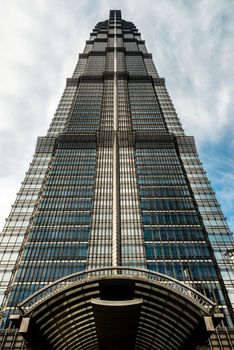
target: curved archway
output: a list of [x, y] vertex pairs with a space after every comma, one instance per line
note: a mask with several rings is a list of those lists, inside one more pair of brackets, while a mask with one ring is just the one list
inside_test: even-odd
[[19, 306], [22, 316], [20, 331], [35, 349], [76, 350], [74, 349], [90, 350], [103, 349], [110, 350], [151, 349], [156, 350], [166, 349], [170, 350], [187, 349], [193, 349], [200, 344], [204, 343], [223, 315], [216, 312], [216, 305], [204, 296], [191, 288], [176, 280], [162, 274], [150, 272], [146, 270], [118, 267], [92, 270], [66, 277], [55, 282], [39, 291], [27, 299]]

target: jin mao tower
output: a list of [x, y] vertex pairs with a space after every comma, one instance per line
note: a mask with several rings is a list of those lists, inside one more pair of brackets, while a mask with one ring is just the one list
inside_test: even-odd
[[232, 236], [198, 157], [193, 137], [185, 135], [166, 88], [164, 79], [159, 76], [144, 41], [133, 23], [123, 20], [119, 10], [111, 10], [109, 19], [97, 24], [86, 43], [84, 52], [80, 55], [72, 77], [67, 79], [66, 87], [46, 136], [38, 138], [34, 156], [6, 223], [1, 238], [1, 276], [2, 328], [0, 332], [0, 348], [5, 349], [110, 350], [151, 349], [155, 350], [234, 349], [233, 312], [234, 295], [233, 260], [234, 248]]

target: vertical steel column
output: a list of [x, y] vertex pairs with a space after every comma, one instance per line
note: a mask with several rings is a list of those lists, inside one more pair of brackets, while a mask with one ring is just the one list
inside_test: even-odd
[[114, 134], [113, 157], [113, 201], [112, 226], [113, 224], [112, 231], [112, 266], [121, 266], [121, 243], [120, 220], [120, 190], [119, 181], [120, 177], [119, 164], [119, 154], [118, 131], [118, 107], [117, 84], [117, 54], [116, 31], [116, 14], [115, 12], [114, 23], [114, 104], [113, 108], [114, 116]]

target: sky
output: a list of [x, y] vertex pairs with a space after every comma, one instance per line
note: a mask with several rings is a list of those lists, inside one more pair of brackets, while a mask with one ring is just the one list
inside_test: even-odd
[[121, 9], [123, 18], [133, 22], [141, 33], [149, 52], [153, 54], [153, 58], [160, 76], [165, 77], [168, 90], [187, 135], [193, 135], [204, 167], [230, 226], [234, 231], [234, 81], [234, 0], [66, 0], [1, 0], [0, 27], [0, 167], [0, 227], [1, 229], [19, 190], [33, 155], [37, 137], [45, 135], [65, 86], [66, 78], [71, 76], [78, 58], [78, 54], [83, 51], [85, 42], [96, 23], [108, 18], [110, 9]]

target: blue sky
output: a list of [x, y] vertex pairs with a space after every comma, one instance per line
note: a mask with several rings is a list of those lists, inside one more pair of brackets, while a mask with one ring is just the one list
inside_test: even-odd
[[106, 19], [110, 9], [121, 9], [124, 19], [133, 21], [145, 40], [147, 48], [151, 52], [160, 75], [166, 78], [166, 84], [180, 119], [188, 135], [194, 135], [203, 165], [208, 174], [229, 224], [234, 229], [234, 86], [234, 71], [233, 67], [234, 57], [234, 0], [228, 0], [117, 0], [16, 0], [2, 0], [0, 19], [0, 74], [1, 78], [0, 93], [0, 224], [1, 228], [26, 172], [34, 150], [37, 136], [45, 135], [65, 85], [66, 77], [71, 76], [79, 54], [82, 50], [91, 30], [98, 21]]

